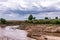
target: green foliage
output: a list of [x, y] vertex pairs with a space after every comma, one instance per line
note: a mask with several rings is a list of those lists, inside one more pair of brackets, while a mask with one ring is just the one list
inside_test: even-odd
[[39, 24], [60, 24], [60, 20], [58, 19], [50, 19], [52, 20], [46, 19], [48, 20], [44, 19], [46, 20], [42, 19], [44, 20], [29, 20], [26, 22], [30, 23]]
[[58, 17], [55, 17], [55, 19], [58, 19]]
[[46, 19], [35, 20], [36, 18], [31, 15], [28, 17], [28, 21], [25, 21], [29, 23], [40, 24], [60, 24], [60, 19], [57, 18], [59, 17], [55, 17], [55, 19], [50, 19], [47, 17], [44, 18]]
[[56, 19], [52, 21], [55, 23], [52, 24], [60, 24], [60, 20]]
[[32, 20], [29, 20], [25, 22], [32, 23], [34, 22]]
[[33, 20], [33, 16], [31, 15], [29, 15], [28, 20]]
[[50, 19], [47, 17], [45, 17], [45, 19]]
[[5, 19], [1, 18], [0, 21], [2, 24], [6, 24], [7, 22]]

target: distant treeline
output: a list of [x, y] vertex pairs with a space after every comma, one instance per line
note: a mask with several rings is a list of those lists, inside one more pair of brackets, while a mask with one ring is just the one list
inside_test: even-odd
[[44, 20], [46, 19], [42, 19], [40, 20], [28, 20], [25, 22], [29, 23], [40, 24], [60, 24], [60, 20], [58, 19], [54, 19], [48, 20], [50, 19]]
[[37, 20], [35, 16], [34, 18], [33, 15], [29, 15], [28, 20], [25, 22], [29, 23], [40, 24], [60, 24], [60, 19], [57, 17], [54, 18], [56, 19], [53, 19], [46, 17], [43, 19]]
[[46, 17], [43, 19], [38, 19], [40, 20], [36, 19], [37, 18], [32, 15], [29, 15], [28, 20], [24, 21], [7, 21], [6, 19], [2, 18], [0, 18], [0, 24], [16, 24], [14, 25], [19, 24], [17, 25], [22, 24], [28, 23], [39, 24], [60, 24], [60, 19], [57, 17], [54, 18], [56, 19], [53, 19]]

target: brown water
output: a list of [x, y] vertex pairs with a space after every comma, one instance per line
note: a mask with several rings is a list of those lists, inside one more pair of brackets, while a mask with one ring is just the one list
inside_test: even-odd
[[27, 32], [23, 30], [21, 30], [15, 29], [19, 26], [6, 26], [6, 28], [0, 28], [0, 40], [32, 40], [32, 39], [27, 37]]

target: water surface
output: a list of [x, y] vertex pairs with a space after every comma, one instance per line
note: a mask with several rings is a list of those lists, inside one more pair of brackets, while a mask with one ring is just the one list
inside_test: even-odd
[[7, 39], [5, 40], [31, 40], [31, 39], [27, 37], [27, 32], [25, 30], [21, 30], [15, 29], [20, 26], [7, 26], [4, 28], [0, 28], [0, 39], [1, 37], [6, 39], [3, 40]]

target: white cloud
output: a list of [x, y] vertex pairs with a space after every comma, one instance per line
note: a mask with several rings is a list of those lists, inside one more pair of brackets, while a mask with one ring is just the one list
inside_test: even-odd
[[41, 4], [43, 7], [47, 7], [52, 5], [54, 2], [48, 1], [43, 1], [45, 2], [41, 2]]
[[[34, 2], [33, 0], [26, 1], [26, 0], [9, 0], [7, 2], [2, 2], [2, 5], [3, 5], [10, 8], [14, 9], [14, 8], [18, 7], [19, 4], [22, 8], [30, 8], [31, 6], [35, 5], [35, 6], [39, 6], [42, 5], [43, 7], [48, 7], [48, 6], [51, 6], [53, 4], [59, 1], [58, 0], [57, 1], [54, 0], [54, 1], [49, 1], [49, 0], [46, 0], [46, 1], [39, 1], [39, 0], [35, 0]], [[39, 4], [41, 4], [39, 5]], [[37, 2], [36, 2], [37, 1]], [[38, 5], [37, 5], [38, 4]]]
[[[0, 0], [0, 17], [6, 18], [5, 19], [18, 19], [19, 20], [20, 19], [21, 20], [21, 19], [26, 19], [28, 17], [29, 14], [27, 14], [23, 16], [23, 15], [21, 15], [17, 13], [10, 12], [11, 13], [7, 12], [8, 9], [10, 10], [11, 9], [11, 10], [21, 10], [24, 11], [25, 10], [25, 11], [28, 11], [31, 10], [32, 11], [36, 10], [36, 11], [42, 11], [43, 12], [44, 10], [51, 10], [52, 9], [56, 10], [57, 9], [57, 10], [60, 10], [60, 0]], [[38, 14], [36, 13], [36, 14], [32, 14], [35, 16], [39, 19], [39, 18], [42, 18], [45, 17], [45, 16], [52, 17], [53, 18], [57, 16], [60, 17], [59, 15], [60, 15], [60, 12], [46, 12], [46, 13], [39, 13]], [[46, 7], [47, 9], [44, 9], [42, 7]], [[8, 13], [6, 14], [6, 13]], [[5, 12], [6, 12], [6, 13]]]
[[[4, 6], [4, 7], [7, 7], [16, 10], [16, 9], [20, 9], [20, 10], [33, 10], [34, 6], [38, 8], [42, 8], [40, 6], [43, 6], [43, 7], [49, 7], [49, 6], [55, 5], [57, 3], [60, 2], [60, 0], [7, 0], [6, 2], [0, 2], [1, 5], [3, 5], [2, 7]], [[56, 5], [57, 7], [58, 5]], [[56, 8], [58, 8], [56, 7]], [[60, 6], [59, 7], [60, 7]]]

